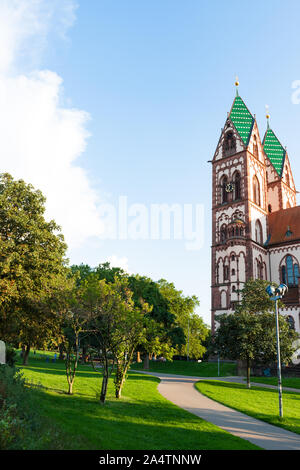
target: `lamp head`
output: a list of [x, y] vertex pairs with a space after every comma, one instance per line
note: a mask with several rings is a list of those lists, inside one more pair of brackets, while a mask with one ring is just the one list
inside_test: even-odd
[[269, 297], [273, 297], [275, 294], [275, 287], [270, 285], [266, 288], [266, 291], [269, 296]]
[[275, 292], [276, 294], [282, 297], [288, 292], [288, 288], [287, 285], [283, 284], [281, 284], [276, 288]]

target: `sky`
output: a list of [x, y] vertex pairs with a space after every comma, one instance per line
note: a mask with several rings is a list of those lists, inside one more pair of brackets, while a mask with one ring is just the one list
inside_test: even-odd
[[[60, 224], [67, 243], [70, 264], [86, 263], [92, 266], [108, 261], [133, 273], [149, 276], [155, 280], [165, 278], [186, 295], [196, 295], [200, 301], [199, 314], [210, 325], [211, 172], [211, 160], [235, 94], [234, 80], [239, 77], [239, 93], [257, 120], [262, 139], [266, 129], [265, 104], [269, 105], [270, 124], [282, 144], [287, 147], [296, 185], [300, 185], [299, 134], [300, 112], [300, 39], [298, 24], [300, 5], [299, 0], [230, 1], [177, 0], [0, 0], [0, 156], [1, 172], [8, 172], [42, 190], [47, 199], [45, 215]], [[170, 219], [170, 230], [155, 226], [155, 208], [162, 204], [175, 208], [182, 217]]]

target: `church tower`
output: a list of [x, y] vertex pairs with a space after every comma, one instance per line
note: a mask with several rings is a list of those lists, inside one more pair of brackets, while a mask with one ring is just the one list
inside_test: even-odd
[[[228, 115], [219, 140], [212, 162], [212, 261], [212, 332], [215, 328], [214, 318], [216, 314], [234, 311], [236, 302], [240, 300], [239, 292], [247, 280], [251, 278], [258, 278], [267, 279], [268, 259], [267, 250], [264, 245], [267, 239], [268, 188], [266, 160], [255, 117], [251, 113], [238, 93], [238, 82], [236, 82], [237, 92], [231, 109]], [[268, 143], [268, 135], [264, 143]]]
[[[297, 206], [295, 185], [287, 152], [269, 125], [269, 115], [267, 114], [267, 128], [262, 143], [256, 121], [238, 92], [238, 81], [236, 95], [221, 134], [212, 162], [212, 272], [211, 277], [212, 333], [216, 328], [215, 315], [234, 312], [236, 304], [241, 300], [240, 293], [248, 279], [263, 279], [271, 282], [288, 284], [288, 293], [283, 299], [285, 306], [281, 311], [286, 317], [291, 327], [300, 333], [300, 206]], [[300, 364], [300, 348], [297, 360]]]

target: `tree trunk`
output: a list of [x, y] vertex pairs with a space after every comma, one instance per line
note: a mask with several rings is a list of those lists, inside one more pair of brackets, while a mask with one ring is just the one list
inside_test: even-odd
[[69, 385], [68, 394], [71, 395], [73, 394], [73, 386], [74, 380], [70, 381], [69, 380]]
[[149, 355], [147, 352], [144, 358], [144, 364], [143, 368], [147, 370], [149, 370]]
[[105, 403], [106, 396], [107, 390], [108, 380], [108, 376], [106, 373], [103, 375], [102, 384], [100, 398], [100, 403], [103, 404]]
[[23, 365], [28, 365], [28, 359], [30, 351], [30, 344], [27, 344], [26, 347], [25, 351], [23, 355]]
[[118, 367], [117, 365], [116, 378], [116, 392], [115, 394], [116, 398], [120, 398], [121, 396], [122, 389], [125, 382], [126, 375], [130, 364], [130, 362], [128, 362], [125, 367], [123, 371], [121, 367], [118, 371]]
[[141, 363], [142, 362], [141, 357], [141, 355], [139, 351], [137, 353], [137, 363]]
[[60, 344], [59, 345], [59, 359], [62, 360], [63, 360], [64, 356], [63, 354], [64, 350], [64, 347], [62, 343]]
[[86, 346], [82, 346], [82, 355], [81, 364], [85, 364], [87, 361], [87, 348]]
[[250, 360], [251, 359], [247, 358], [247, 388], [249, 389], [251, 388], [250, 379]]
[[103, 404], [105, 403], [106, 396], [107, 392], [107, 388], [109, 376], [109, 366], [107, 357], [105, 355], [103, 366], [103, 375], [101, 391], [100, 398], [100, 403]]

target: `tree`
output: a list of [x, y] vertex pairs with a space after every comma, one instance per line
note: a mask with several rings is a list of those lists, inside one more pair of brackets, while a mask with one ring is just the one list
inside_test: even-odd
[[147, 331], [148, 340], [140, 345], [139, 349], [144, 355], [145, 368], [149, 368], [149, 354], [161, 354], [171, 359], [175, 351], [174, 347], [185, 343], [183, 329], [177, 324], [175, 315], [170, 310], [170, 304], [168, 300], [161, 292], [159, 284], [146, 276], [134, 275], [128, 275], [125, 271], [118, 267], [111, 267], [109, 263], [104, 263], [95, 268], [89, 268], [85, 265], [76, 266], [72, 266], [72, 271], [78, 273], [81, 280], [85, 279], [90, 271], [99, 279], [105, 280], [109, 283], [114, 283], [116, 279], [127, 279], [129, 288], [133, 293], [132, 298], [136, 307], [141, 309], [145, 302], [152, 308], [146, 315], [147, 319], [153, 322], [148, 322]]
[[175, 347], [179, 345], [184, 344], [185, 340], [183, 331], [181, 327], [176, 321], [176, 316], [171, 310], [171, 304], [169, 300], [162, 290], [160, 283], [165, 281], [156, 282], [145, 276], [133, 275], [128, 278], [130, 287], [133, 292], [133, 298], [136, 305], [139, 306], [142, 300], [152, 306], [152, 310], [147, 316], [153, 320], [151, 331], [148, 327], [147, 341], [139, 348], [145, 355], [144, 364], [144, 368], [149, 369], [149, 354], [161, 354], [168, 359], [172, 359], [175, 352]]
[[88, 325], [89, 329], [93, 334], [97, 342], [97, 355], [101, 362], [102, 366], [102, 383], [100, 397], [100, 401], [103, 405], [105, 402], [109, 378], [116, 365], [117, 369], [115, 382], [116, 390], [116, 396], [119, 397], [125, 380], [126, 374], [130, 365], [136, 345], [143, 340], [145, 331], [144, 316], [150, 310], [149, 306], [145, 303], [140, 307], [136, 307], [132, 298], [133, 294], [129, 288], [127, 279], [116, 277], [113, 283], [98, 279], [97, 273], [93, 273], [83, 281], [81, 285], [84, 291], [83, 298], [88, 320]]
[[[247, 364], [247, 387], [250, 388], [250, 371], [252, 362], [266, 364], [276, 361], [277, 357], [276, 340], [276, 330], [274, 310], [274, 305], [265, 291], [268, 283], [262, 280], [249, 280], [242, 291], [242, 300], [235, 313], [218, 315], [215, 319], [219, 324], [214, 337], [214, 348], [221, 356], [236, 360], [245, 360]], [[282, 362], [289, 362], [294, 351], [293, 342], [298, 335], [292, 330], [291, 330], [284, 316], [279, 315], [279, 320], [281, 351], [281, 358]]]
[[85, 293], [83, 287], [76, 284], [76, 276], [70, 277], [69, 288], [65, 290], [63, 303], [66, 306], [63, 317], [63, 337], [62, 342], [63, 348], [66, 352], [65, 364], [66, 368], [66, 373], [68, 385], [68, 394], [72, 394], [79, 358], [79, 339], [81, 333], [85, 332], [87, 327], [88, 317], [84, 300], [84, 295]]
[[[114, 381], [115, 385], [115, 394], [116, 398], [120, 398], [123, 386], [124, 385], [127, 373], [132, 362], [134, 353], [136, 349], [141, 343], [146, 342], [146, 336], [149, 329], [151, 320], [149, 320], [146, 316], [152, 308], [145, 303], [140, 307], [142, 308], [136, 307], [133, 302], [126, 310], [122, 310], [122, 313], [119, 318], [118, 335], [121, 333], [121, 340], [114, 345], [116, 345], [113, 353], [116, 360], [116, 372]], [[130, 297], [133, 293], [129, 293]]]
[[22, 180], [15, 181], [10, 174], [5, 173], [0, 175], [0, 289], [1, 293], [0, 316], [0, 335], [8, 340], [22, 342], [26, 347], [24, 362], [26, 363], [30, 349], [32, 344], [42, 344], [54, 334], [56, 334], [58, 322], [57, 312], [51, 308], [45, 308], [46, 304], [53, 305], [53, 292], [59, 289], [59, 285], [65, 279], [66, 273], [65, 244], [59, 228], [53, 220], [47, 222], [44, 217], [45, 207], [45, 199], [41, 192], [37, 190]]
[[[170, 313], [174, 316], [177, 329], [181, 334], [177, 337], [173, 334], [174, 341], [173, 344], [176, 349], [176, 354], [183, 356], [188, 356], [195, 359], [202, 357], [206, 350], [204, 343], [209, 333], [209, 328], [205, 324], [202, 318], [194, 312], [196, 308], [200, 304], [199, 299], [195, 296], [184, 296], [182, 291], [175, 289], [174, 283], [170, 283], [163, 279], [158, 281], [158, 285], [161, 293], [167, 301]], [[173, 331], [176, 331], [174, 327]]]

